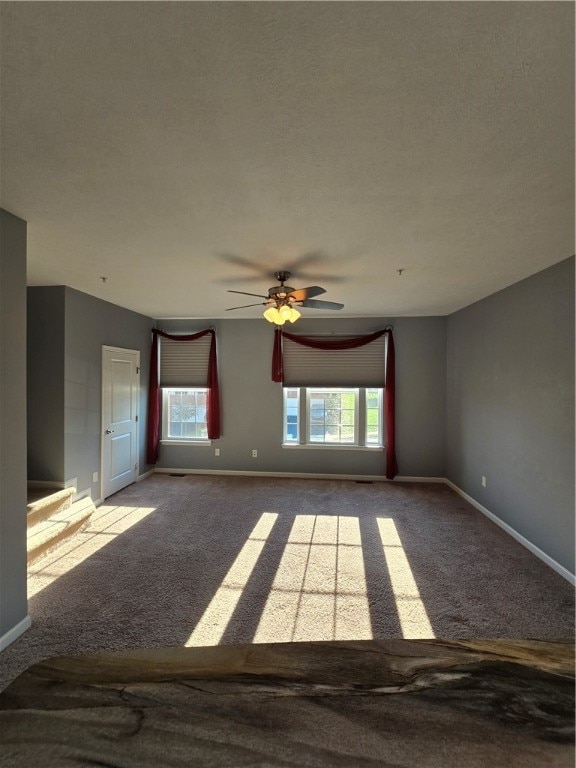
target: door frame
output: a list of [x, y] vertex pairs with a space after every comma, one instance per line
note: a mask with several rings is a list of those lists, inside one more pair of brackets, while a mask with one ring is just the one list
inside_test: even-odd
[[104, 444], [103, 433], [104, 421], [103, 417], [104, 399], [104, 358], [105, 352], [120, 352], [136, 354], [137, 390], [138, 394], [135, 413], [136, 419], [136, 433], [135, 438], [137, 451], [138, 471], [140, 471], [139, 450], [140, 418], [141, 365], [141, 350], [124, 348], [108, 345], [102, 345], [101, 360], [101, 396], [100, 419], [100, 498], [101, 503], [105, 502], [104, 491]]

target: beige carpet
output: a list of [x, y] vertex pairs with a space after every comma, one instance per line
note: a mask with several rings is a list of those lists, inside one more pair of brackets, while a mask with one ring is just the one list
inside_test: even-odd
[[501, 637], [556, 640], [574, 637], [574, 591], [572, 586], [443, 484], [403, 484], [237, 477], [156, 475], [109, 498], [94, 514], [89, 528], [31, 567], [29, 582], [29, 611], [34, 625], [0, 656], [0, 688], [32, 663], [54, 655], [144, 647], [344, 639]]

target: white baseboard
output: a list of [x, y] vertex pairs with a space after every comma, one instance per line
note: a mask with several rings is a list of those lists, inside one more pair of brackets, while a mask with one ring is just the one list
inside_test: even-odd
[[438, 477], [403, 476], [398, 475], [394, 478], [394, 482], [400, 482], [423, 483], [444, 483], [446, 478]]
[[514, 529], [461, 489], [448, 479], [444, 479], [444, 483], [446, 484], [478, 510], [496, 524], [560, 575], [573, 585], [576, 585], [576, 576], [563, 566], [556, 561]]
[[28, 615], [10, 630], [0, 637], [0, 651], [2, 651], [22, 635], [31, 625], [31, 617]]
[[153, 472], [163, 474], [187, 474], [210, 475], [242, 476], [265, 477], [308, 479], [355, 480], [381, 482], [389, 482], [386, 477], [379, 475], [354, 475], [311, 473], [259, 471], [198, 469], [182, 468], [155, 468]]
[[374, 482], [400, 482], [423, 483], [444, 483], [446, 478], [436, 477], [404, 476], [396, 476], [393, 481], [382, 475], [368, 475], [321, 473], [314, 473], [267, 471], [197, 469], [185, 468], [156, 468], [138, 479], [144, 479], [153, 473], [166, 474], [188, 474], [211, 475], [276, 477], [281, 478], [312, 479], [347, 480]]
[[263, 471], [223, 470], [179, 468], [156, 468], [140, 478], [143, 479], [153, 472], [164, 474], [189, 474], [212, 475], [246, 476], [276, 477], [281, 478], [347, 480], [373, 482], [401, 482], [424, 483], [444, 483], [445, 479], [440, 477], [396, 476], [393, 481], [381, 475], [332, 474], [322, 473], [272, 472]]

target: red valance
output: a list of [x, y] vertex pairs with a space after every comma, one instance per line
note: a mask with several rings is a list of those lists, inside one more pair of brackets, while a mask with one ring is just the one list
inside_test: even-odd
[[380, 331], [352, 338], [340, 339], [321, 339], [292, 334], [282, 330], [282, 328], [275, 328], [272, 362], [272, 381], [283, 383], [283, 367], [282, 344], [283, 338], [308, 347], [326, 351], [345, 350], [361, 347], [374, 341], [383, 335], [387, 335], [385, 370], [385, 382], [383, 382], [385, 390], [386, 454], [386, 479], [393, 479], [398, 473], [398, 468], [395, 447], [395, 351], [392, 328], [386, 328]]
[[147, 444], [147, 463], [154, 464], [158, 461], [160, 438], [160, 422], [161, 402], [159, 380], [159, 373], [158, 336], [176, 341], [193, 341], [210, 334], [212, 338], [210, 347], [207, 376], [207, 426], [209, 439], [218, 439], [221, 433], [220, 422], [220, 402], [217, 361], [215, 329], [207, 329], [193, 334], [177, 335], [169, 334], [157, 329], [153, 329], [148, 399]]

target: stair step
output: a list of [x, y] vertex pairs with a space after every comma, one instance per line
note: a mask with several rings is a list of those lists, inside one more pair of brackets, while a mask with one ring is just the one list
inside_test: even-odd
[[35, 489], [29, 492], [29, 502], [27, 506], [27, 527], [29, 529], [57, 513], [69, 508], [72, 504], [72, 498], [76, 492], [76, 487], [70, 487], [53, 492], [48, 489]]
[[89, 496], [75, 502], [65, 509], [57, 512], [33, 526], [28, 532], [27, 542], [28, 560], [29, 565], [55, 547], [67, 538], [80, 530], [87, 525], [95, 508], [93, 501]]

